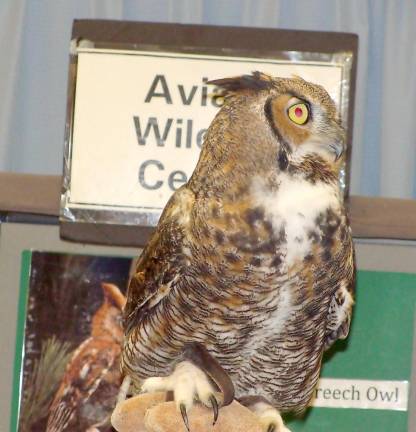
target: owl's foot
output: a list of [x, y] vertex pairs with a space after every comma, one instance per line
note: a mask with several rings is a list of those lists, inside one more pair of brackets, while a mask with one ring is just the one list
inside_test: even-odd
[[248, 408], [259, 416], [259, 420], [262, 426], [264, 432], [290, 432], [290, 430], [284, 425], [283, 420], [278, 410], [273, 407], [266, 399], [260, 396], [247, 396], [240, 399], [239, 400], [240, 403]]
[[222, 406], [227, 406], [233, 401], [235, 392], [233, 383], [228, 375], [218, 362], [208, 351], [202, 344], [194, 342], [196, 343], [190, 343], [185, 346], [183, 353], [183, 359], [189, 361], [204, 372], [209, 379], [215, 384], [222, 394]]
[[183, 361], [178, 364], [172, 374], [166, 377], [154, 377], [146, 379], [142, 385], [142, 392], [169, 391], [173, 391], [173, 398], [178, 409], [181, 413], [186, 426], [189, 432], [189, 425], [187, 413], [192, 407], [195, 399], [198, 399], [205, 405], [213, 408], [214, 414], [214, 424], [218, 416], [218, 403], [215, 394], [215, 389], [205, 374], [197, 367], [188, 361]]
[[195, 343], [186, 346], [183, 353], [183, 361], [177, 364], [174, 371], [170, 376], [164, 377], [154, 377], [146, 379], [142, 385], [142, 391], [147, 392], [161, 391], [172, 392], [174, 400], [178, 409], [181, 413], [183, 420], [188, 431], [189, 431], [189, 423], [187, 413], [192, 407], [195, 399], [199, 399], [202, 403], [208, 407], [212, 407], [214, 416], [213, 425], [217, 421], [219, 409], [218, 408], [219, 404], [214, 393], [219, 389], [222, 394], [221, 406], [229, 405], [234, 400], [234, 387], [229, 377], [219, 364], [208, 352], [202, 345]]

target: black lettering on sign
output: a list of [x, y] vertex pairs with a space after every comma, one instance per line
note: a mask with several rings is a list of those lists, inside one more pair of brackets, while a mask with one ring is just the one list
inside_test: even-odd
[[[160, 97], [164, 98], [167, 104], [172, 104], [172, 98], [170, 93], [169, 90], [166, 79], [164, 75], [156, 75], [147, 94], [145, 99], [145, 103], [149, 103], [153, 97]], [[156, 89], [158, 86], [160, 82], [162, 92], [156, 92]]]
[[146, 180], [146, 168], [152, 165], [157, 167], [159, 171], [163, 171], [164, 170], [164, 166], [163, 165], [160, 161], [154, 160], [148, 160], [144, 162], [140, 165], [139, 172], [139, 182], [142, 187], [148, 190], [154, 190], [158, 189], [163, 185], [163, 181], [159, 180], [158, 180], [153, 184], [149, 184]]
[[[149, 170], [153, 170], [153, 173], [155, 168], [160, 172], [165, 171], [165, 167], [161, 162], [157, 160], [150, 159], [145, 161], [140, 165], [139, 170], [139, 184], [145, 189], [150, 190], [154, 190], [159, 189], [164, 185], [164, 180], [159, 179], [153, 182], [149, 182]], [[167, 183], [169, 187], [172, 191], [176, 191], [178, 189], [184, 184], [186, 183], [188, 179], [186, 173], [180, 170], [175, 170], [170, 173], [167, 179]]]
[[332, 393], [332, 396], [334, 400], [340, 400], [341, 394], [341, 393], [340, 389], [334, 389]]
[[[207, 104], [207, 102], [208, 90], [206, 85], [204, 85], [202, 86], [201, 99], [201, 106], [206, 106]], [[204, 77], [202, 80], [204, 84], [208, 81], [208, 78]]]
[[[200, 100], [197, 94], [199, 85], [193, 85], [188, 91], [183, 84], [179, 84], [170, 90], [166, 77], [162, 74], [157, 74], [154, 78], [146, 95], [145, 99], [145, 103], [150, 103], [153, 98], [163, 98], [167, 104], [173, 104], [172, 93], [174, 96], [176, 101], [178, 92], [179, 94], [179, 98], [182, 104], [187, 106], [191, 105], [195, 100], [197, 104], [200, 101], [201, 106], [207, 106], [208, 94], [208, 87], [206, 84], [208, 80], [205, 76], [202, 79], [202, 84], [200, 87]], [[218, 89], [215, 89], [211, 99], [210, 97], [211, 103], [214, 107], [221, 107], [224, 102], [224, 98], [222, 92], [218, 93]]]
[[187, 121], [187, 125], [186, 142], [186, 148], [191, 148], [192, 141], [192, 137], [193, 121], [189, 119]]
[[151, 131], [153, 131], [157, 146], [164, 146], [173, 121], [173, 119], [169, 118], [167, 120], [163, 131], [163, 135], [161, 137], [158, 121], [156, 117], [149, 117], [145, 130], [144, 135], [143, 136], [139, 116], [133, 116], [133, 118], [137, 139], [139, 145], [146, 145], [146, 140], [149, 136]]
[[327, 399], [331, 399], [331, 390], [327, 388], [323, 390], [323, 398], [327, 400]]
[[183, 104], [186, 105], [190, 105], [192, 101], [197, 90], [197, 86], [196, 85], [192, 86], [191, 91], [190, 91], [188, 96], [186, 96], [184, 86], [182, 85], [178, 85], [179, 93]]
[[181, 127], [183, 120], [181, 119], [177, 119], [176, 121], [177, 125], [176, 132], [176, 147], [181, 147], [182, 133], [182, 127]]
[[[338, 400], [351, 401], [349, 400], [356, 401], [360, 401], [360, 393], [353, 384], [351, 387], [343, 389], [335, 388], [336, 389], [322, 388], [318, 387], [315, 391], [315, 397], [318, 399], [323, 399], [330, 400], [328, 399]], [[376, 388], [372, 387], [370, 393]]]
[[370, 387], [367, 389], [367, 393], [366, 395], [368, 400], [371, 401], [375, 401], [377, 399], [378, 395], [378, 389], [375, 387]]
[[[193, 120], [189, 119], [186, 122], [186, 127], [185, 125], [186, 132], [185, 147], [187, 148], [191, 148], [192, 146], [192, 140], [193, 124]], [[179, 148], [181, 148], [183, 143], [182, 142], [182, 129], [183, 119], [177, 119], [176, 121], [177, 125], [176, 132], [176, 137], [175, 146]]]
[[175, 191], [181, 187], [181, 186], [187, 182], [187, 178], [186, 173], [180, 170], [176, 170], [178, 171], [174, 171], [169, 175], [168, 180], [168, 184], [171, 190]]
[[354, 385], [352, 385], [352, 400], [358, 400], [359, 402], [360, 398], [360, 392], [356, 389]]

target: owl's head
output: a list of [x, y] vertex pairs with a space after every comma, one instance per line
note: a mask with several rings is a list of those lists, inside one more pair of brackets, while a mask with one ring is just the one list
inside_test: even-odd
[[127, 300], [116, 285], [109, 283], [102, 283], [101, 287], [103, 291], [103, 302], [102, 304], [95, 313], [92, 318], [92, 322], [91, 335], [95, 337], [107, 338], [118, 341], [121, 341], [123, 336], [122, 325], [122, 310], [124, 307]]
[[278, 147], [285, 151], [289, 162], [298, 163], [306, 158], [324, 161], [328, 165], [335, 171], [339, 171], [340, 163], [345, 151], [345, 132], [343, 128], [334, 102], [322, 86], [308, 82], [299, 77], [287, 78], [275, 78], [259, 72], [255, 72], [251, 75], [247, 75], [210, 81], [210, 83], [224, 90], [225, 101], [224, 108], [228, 115], [237, 119], [240, 115], [244, 117], [244, 125], [248, 128], [254, 128], [253, 132], [260, 134], [270, 143], [273, 139], [278, 143]]

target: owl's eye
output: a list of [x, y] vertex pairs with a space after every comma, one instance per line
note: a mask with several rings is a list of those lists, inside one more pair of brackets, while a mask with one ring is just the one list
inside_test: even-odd
[[309, 106], [305, 103], [295, 103], [295, 104], [289, 107], [287, 112], [290, 119], [290, 120], [299, 125], [303, 125], [304, 124], [308, 121], [309, 117]]

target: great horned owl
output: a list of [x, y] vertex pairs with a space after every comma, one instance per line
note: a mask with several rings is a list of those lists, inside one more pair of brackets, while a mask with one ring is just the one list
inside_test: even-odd
[[67, 367], [51, 406], [47, 424], [46, 432], [61, 432], [69, 430], [82, 431], [98, 431], [97, 427], [102, 426], [109, 430], [109, 417], [114, 406], [121, 380], [119, 364], [123, 334], [121, 321], [125, 298], [116, 285], [103, 282], [102, 287], [104, 299], [102, 304], [92, 317], [91, 334], [75, 351]]
[[266, 431], [287, 431], [279, 414], [287, 411], [302, 412], [309, 403], [318, 380], [323, 352], [336, 340], [347, 336], [352, 312], [354, 289], [354, 257], [352, 240], [338, 179], [345, 151], [345, 134], [334, 104], [324, 88], [299, 78], [274, 78], [258, 72], [250, 75], [211, 81], [225, 91], [225, 103], [208, 130], [198, 163], [190, 180], [173, 195], [163, 212], [156, 230], [138, 261], [136, 272], [130, 282], [124, 316], [126, 329], [121, 363], [127, 380], [142, 381], [144, 391], [171, 390], [188, 428], [187, 414], [195, 398], [214, 409], [214, 417], [218, 414], [218, 402], [214, 395], [217, 385], [224, 394], [222, 404], [230, 403], [234, 396], [259, 415]]

